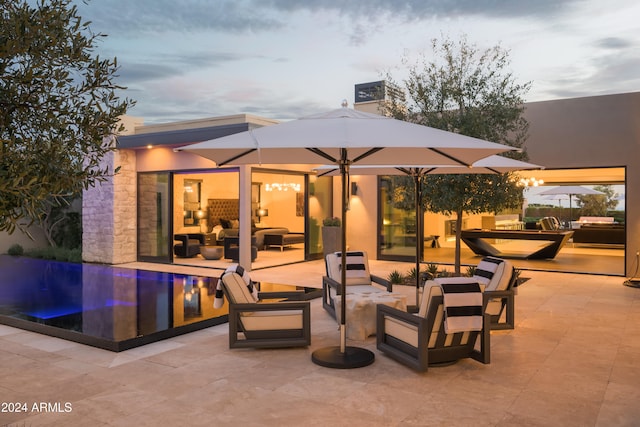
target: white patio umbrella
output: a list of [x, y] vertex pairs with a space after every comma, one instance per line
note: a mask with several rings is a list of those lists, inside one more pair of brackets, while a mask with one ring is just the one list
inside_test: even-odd
[[572, 185], [573, 186], [560, 186], [551, 188], [541, 192], [537, 194], [542, 195], [569, 195], [569, 203], [570, 211], [569, 224], [571, 224], [572, 218], [572, 195], [605, 195], [602, 192], [585, 187]]
[[[420, 256], [423, 243], [420, 235], [422, 228], [423, 215], [421, 207], [421, 178], [426, 175], [435, 174], [498, 174], [521, 170], [543, 169], [542, 166], [497, 155], [493, 155], [473, 163], [472, 167], [460, 166], [437, 165], [399, 166], [371, 166], [353, 165], [350, 170], [350, 175], [407, 175], [413, 177], [415, 194], [416, 232], [415, 264], [416, 278], [415, 288], [416, 294], [416, 306], [419, 307], [419, 301], [420, 279], [419, 275], [420, 267]], [[336, 176], [340, 171], [334, 166], [326, 165], [316, 168], [320, 176]]]
[[[373, 165], [406, 164], [470, 165], [484, 157], [515, 149], [507, 146], [373, 114], [348, 109], [344, 103], [342, 108], [275, 125], [260, 128], [187, 146], [180, 149], [214, 160], [219, 167], [229, 164], [334, 164], [339, 168], [342, 182], [342, 265], [346, 265], [346, 210], [348, 202], [348, 176], [351, 165], [364, 164]], [[346, 345], [346, 301], [345, 294], [346, 272], [343, 268], [341, 275], [342, 296], [341, 301], [340, 346], [323, 348], [315, 351], [312, 356], [313, 362], [326, 367], [339, 368], [352, 368], [366, 366], [374, 361], [374, 353], [366, 349]]]
[[559, 195], [549, 195], [544, 197], [545, 201], [546, 200], [558, 201], [559, 207], [562, 207], [562, 201], [567, 200], [569, 200], [569, 195], [561, 194], [557, 194]]

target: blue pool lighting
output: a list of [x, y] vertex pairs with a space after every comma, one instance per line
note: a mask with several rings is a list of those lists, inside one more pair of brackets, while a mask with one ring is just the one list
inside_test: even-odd
[[212, 269], [211, 277], [198, 276], [130, 269], [106, 265], [70, 263], [4, 255], [0, 255], [0, 323], [73, 341], [113, 351], [121, 351], [189, 332], [226, 322], [228, 310], [226, 306], [221, 309], [213, 309], [213, 302], [218, 272]]

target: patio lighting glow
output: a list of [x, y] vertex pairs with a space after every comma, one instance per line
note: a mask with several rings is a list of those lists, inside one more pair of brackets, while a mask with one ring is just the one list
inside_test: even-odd
[[265, 189], [265, 190], [270, 192], [275, 190], [280, 191], [287, 191], [290, 189], [296, 192], [300, 192], [301, 188], [301, 185], [296, 183], [274, 183], [270, 184], [266, 184]]
[[540, 179], [539, 180], [534, 177], [530, 177], [532, 178], [521, 178], [519, 182], [520, 182], [521, 185], [526, 186], [532, 186], [536, 187], [544, 184], [544, 180]]

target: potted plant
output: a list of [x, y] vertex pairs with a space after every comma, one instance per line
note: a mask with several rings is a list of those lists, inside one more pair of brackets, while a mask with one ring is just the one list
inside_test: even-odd
[[341, 222], [340, 218], [336, 217], [333, 217], [329, 218], [325, 218], [323, 221], [323, 226], [328, 227], [339, 227], [341, 226]]
[[331, 253], [338, 252], [341, 250], [341, 220], [335, 216], [330, 218], [326, 218], [323, 220], [322, 235], [323, 252], [324, 256]]

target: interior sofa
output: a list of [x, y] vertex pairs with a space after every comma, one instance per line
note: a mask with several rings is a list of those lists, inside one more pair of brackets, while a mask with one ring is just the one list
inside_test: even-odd
[[[255, 244], [259, 250], [267, 249], [266, 240], [266, 235], [284, 235], [289, 233], [289, 229], [282, 227], [275, 227], [273, 228], [258, 228], [254, 231], [253, 236], [255, 236], [256, 240]], [[304, 234], [303, 236], [303, 242], [304, 240]]]
[[288, 231], [290, 230], [286, 229], [276, 229], [266, 230], [263, 241], [265, 250], [272, 246], [280, 247], [281, 251], [283, 251], [285, 246], [289, 246], [294, 244], [305, 243], [305, 237], [304, 233], [292, 233]]
[[621, 224], [593, 223], [582, 223], [580, 228], [574, 229], [573, 239], [573, 243], [588, 244], [609, 244], [624, 245], [626, 240], [626, 235], [625, 226]]
[[[252, 235], [255, 239], [254, 245], [259, 250], [266, 249], [265, 242], [265, 236], [268, 234], [289, 234], [289, 229], [281, 227], [267, 228], [258, 228], [252, 225]], [[223, 246], [226, 237], [238, 237], [239, 233], [239, 228], [220, 228], [212, 230], [217, 233], [218, 244]]]

